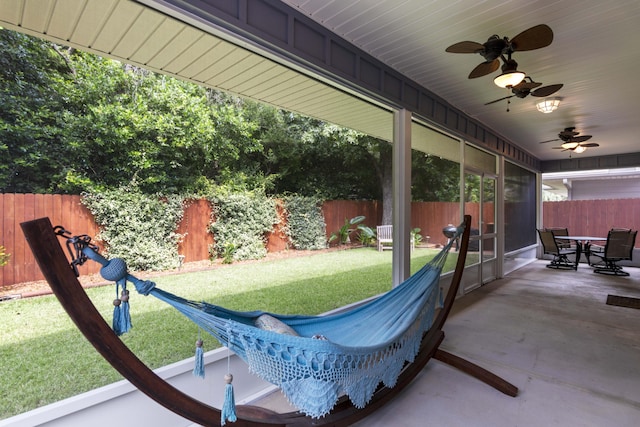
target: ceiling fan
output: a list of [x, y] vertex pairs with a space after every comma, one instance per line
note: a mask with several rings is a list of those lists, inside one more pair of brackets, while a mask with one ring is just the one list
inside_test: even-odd
[[524, 79], [525, 74], [517, 69], [517, 62], [511, 58], [512, 53], [519, 51], [526, 51], [538, 49], [550, 45], [553, 40], [553, 32], [550, 27], [544, 24], [540, 24], [523, 31], [511, 39], [507, 37], [501, 38], [497, 35], [493, 35], [483, 44], [471, 41], [463, 41], [452, 45], [446, 48], [446, 52], [455, 53], [479, 53], [485, 60], [471, 71], [468, 78], [475, 78], [490, 74], [500, 68], [500, 58], [503, 62], [502, 73], [494, 81], [499, 87], [514, 87]]
[[600, 145], [596, 143], [583, 143], [592, 138], [592, 135], [579, 135], [580, 132], [575, 131], [575, 127], [567, 127], [558, 134], [558, 138], [539, 142], [541, 143], [545, 143], [557, 141], [563, 141], [560, 147], [552, 147], [555, 149], [561, 149], [565, 151], [569, 150], [573, 152], [580, 153], [584, 152], [588, 148], [598, 147]]
[[[546, 97], [556, 92], [562, 88], [564, 84], [557, 84], [540, 87], [542, 83], [533, 81], [531, 77], [527, 76], [522, 82], [510, 88], [513, 95], [508, 96], [483, 104], [488, 105], [501, 101], [508, 100], [513, 97], [524, 98], [530, 95], [537, 97]], [[506, 111], [509, 111], [508, 107]]]

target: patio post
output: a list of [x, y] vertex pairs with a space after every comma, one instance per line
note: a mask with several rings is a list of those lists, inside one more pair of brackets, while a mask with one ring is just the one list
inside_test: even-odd
[[393, 201], [392, 217], [393, 229], [392, 283], [394, 287], [410, 276], [410, 238], [411, 216], [411, 190], [410, 186], [411, 168], [411, 112], [405, 109], [401, 109], [394, 112], [394, 126], [392, 171]]

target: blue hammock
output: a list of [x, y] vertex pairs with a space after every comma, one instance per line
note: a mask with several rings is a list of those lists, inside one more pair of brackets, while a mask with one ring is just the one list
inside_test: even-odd
[[[457, 228], [457, 233], [439, 253], [416, 273], [392, 290], [377, 297], [364, 304], [340, 313], [320, 316], [282, 315], [261, 311], [239, 312], [204, 302], [190, 301], [157, 288], [153, 282], [140, 280], [127, 273], [123, 262], [108, 261], [90, 247], [81, 249], [87, 257], [104, 265], [101, 274], [110, 281], [122, 274], [109, 269], [125, 270], [121, 277], [133, 283], [140, 294], [154, 296], [174, 307], [233, 351], [246, 362], [253, 373], [279, 387], [290, 402], [306, 415], [317, 418], [329, 413], [342, 394], [346, 394], [356, 408], [364, 408], [381, 382], [388, 387], [394, 386], [405, 363], [413, 361], [418, 352], [423, 335], [431, 327], [436, 310], [441, 304], [441, 291], [438, 285], [441, 271], [451, 246], [464, 229], [463, 225]], [[295, 335], [257, 328], [256, 321], [264, 315], [268, 315], [295, 331]]]

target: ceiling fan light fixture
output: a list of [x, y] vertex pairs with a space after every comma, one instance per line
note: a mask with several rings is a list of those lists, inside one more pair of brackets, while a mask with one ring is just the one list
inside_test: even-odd
[[524, 72], [513, 70], [515, 71], [508, 71], [501, 74], [494, 79], [494, 83], [498, 86], [502, 88], [510, 88], [517, 85], [522, 82], [525, 77], [525, 73]]
[[551, 98], [546, 98], [536, 103], [537, 110], [543, 113], [548, 114], [556, 110], [559, 106], [560, 102], [560, 98], [556, 97]]
[[573, 151], [576, 153], [583, 153], [587, 148], [583, 146], [579, 145]]
[[[566, 142], [561, 145], [561, 146], [563, 149], [574, 150], [577, 152], [581, 152], [585, 150], [584, 149], [584, 147], [579, 147], [579, 144], [580, 143], [574, 142]], [[581, 151], [576, 151], [579, 149], [577, 148], [583, 148], [583, 150]]]

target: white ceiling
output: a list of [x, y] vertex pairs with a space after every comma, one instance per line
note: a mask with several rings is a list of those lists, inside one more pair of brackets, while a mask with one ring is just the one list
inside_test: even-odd
[[[576, 156], [599, 156], [640, 151], [640, 87], [636, 76], [640, 68], [640, 0], [603, 0], [430, 0], [281, 0], [443, 98], [456, 107], [485, 124], [541, 160], [565, 159], [570, 153], [552, 149], [557, 143], [540, 144], [539, 142], [555, 138], [563, 128], [573, 126], [583, 135], [594, 135], [590, 141], [601, 145]], [[538, 50], [513, 53], [522, 71], [544, 85], [561, 83], [565, 86], [553, 95], [563, 98], [559, 109], [551, 114], [542, 114], [535, 109], [536, 97], [512, 98], [509, 113], [505, 101], [486, 106], [483, 104], [511, 94], [494, 85], [492, 80], [499, 72], [472, 81], [467, 78], [470, 71], [484, 59], [479, 54], [454, 54], [444, 52], [449, 45], [466, 40], [483, 43], [493, 34], [512, 38], [522, 31], [539, 24], [547, 24], [555, 32], [552, 45]]]

